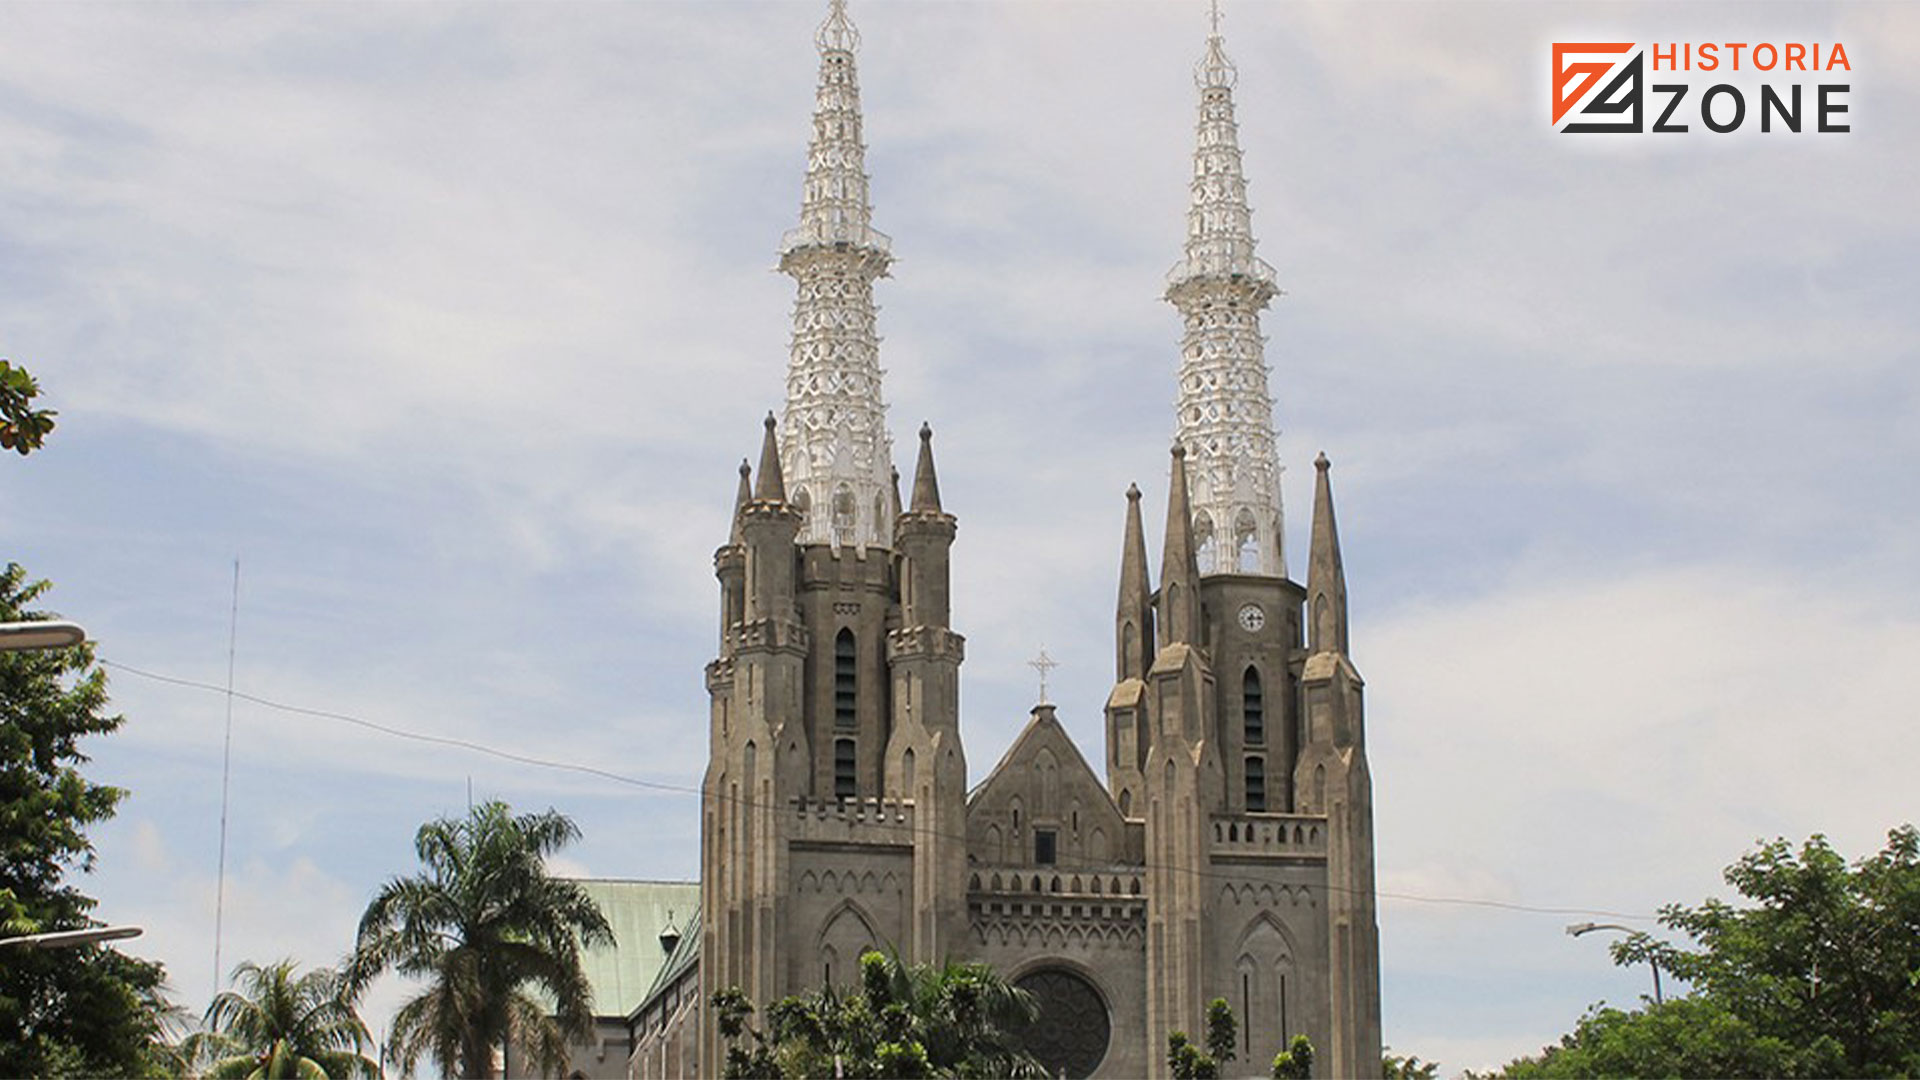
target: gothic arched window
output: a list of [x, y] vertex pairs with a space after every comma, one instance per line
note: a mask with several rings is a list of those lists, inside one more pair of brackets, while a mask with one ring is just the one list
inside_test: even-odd
[[856, 522], [856, 513], [854, 495], [849, 487], [843, 485], [834, 492], [832, 500], [832, 524], [835, 538], [843, 542], [850, 540], [854, 533]]
[[857, 725], [857, 650], [853, 631], [844, 627], [836, 636], [834, 670], [834, 705], [835, 727], [842, 729], [854, 729]]
[[1246, 808], [1248, 812], [1266, 812], [1266, 784], [1264, 758], [1257, 756], [1248, 756], [1245, 761], [1245, 786]]
[[1243, 731], [1245, 744], [1249, 746], [1263, 745], [1265, 741], [1265, 713], [1263, 689], [1257, 670], [1250, 665], [1243, 675]]
[[1233, 538], [1238, 570], [1242, 572], [1257, 572], [1259, 568], [1259, 559], [1257, 539], [1257, 528], [1253, 515], [1249, 511], [1242, 509], [1236, 518]]
[[856, 741], [849, 738], [841, 738], [834, 741], [834, 794], [836, 799], [844, 800], [856, 798], [858, 793], [856, 775], [857, 766]]

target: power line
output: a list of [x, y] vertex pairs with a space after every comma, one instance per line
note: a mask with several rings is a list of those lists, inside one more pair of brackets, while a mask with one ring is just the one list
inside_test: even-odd
[[[397, 738], [461, 749], [520, 764], [591, 775], [630, 786], [679, 794], [702, 795], [700, 788], [647, 780], [592, 766], [523, 754], [460, 738], [418, 732], [383, 724], [347, 714], [283, 703], [243, 692], [233, 692], [231, 697], [273, 710], [341, 722]], [[156, 681], [196, 689], [224, 693], [223, 688], [213, 684], [149, 671], [111, 660], [100, 659], [101, 665]]]
[[[471, 740], [412, 731], [338, 712], [288, 704], [195, 680], [161, 674], [103, 658], [101, 665], [154, 681], [218, 693], [231, 693], [232, 697], [276, 711], [336, 721], [397, 738], [461, 749], [511, 762], [596, 777], [647, 790], [736, 803], [747, 808], [785, 812], [791, 807], [766, 804], [751, 798], [706, 793], [701, 788], [639, 778], [590, 765], [518, 753]], [[1656, 918], [1647, 914], [1586, 907], [1541, 906], [1483, 898], [1438, 896], [1375, 890], [1375, 897], [1434, 905], [1477, 907], [1531, 914], [1562, 916], [1598, 916], [1650, 922]], [[1127, 864], [1128, 869], [1163, 870], [1240, 883], [1249, 879], [1246, 875], [1202, 868], [1166, 866], [1150, 863]], [[1060, 872], [1111, 875], [1116, 867], [1085, 861], [1056, 864], [1043, 873], [1024, 867], [1020, 873], [1050, 876]], [[1320, 886], [1332, 892], [1353, 891], [1328, 881]], [[946, 839], [967, 840], [965, 833], [939, 833]], [[907, 830], [907, 826], [876, 823], [874, 828]]]

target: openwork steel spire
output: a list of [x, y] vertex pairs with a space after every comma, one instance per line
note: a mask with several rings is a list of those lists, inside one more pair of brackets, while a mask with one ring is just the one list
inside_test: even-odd
[[1194, 72], [1200, 101], [1185, 257], [1169, 272], [1166, 298], [1178, 308], [1184, 321], [1177, 407], [1177, 438], [1187, 451], [1199, 572], [1284, 575], [1283, 527], [1273, 415], [1259, 314], [1278, 292], [1273, 268], [1256, 255], [1232, 99], [1237, 73], [1223, 46], [1216, 3], [1206, 49]]
[[821, 64], [799, 225], [782, 237], [779, 267], [797, 281], [781, 453], [790, 498], [804, 513], [799, 542], [859, 547], [890, 547], [894, 523], [890, 500], [891, 446], [881, 388], [872, 282], [886, 274], [891, 260], [889, 237], [872, 228], [855, 59], [860, 36], [847, 15], [845, 0], [831, 0], [828, 15], [816, 35]]

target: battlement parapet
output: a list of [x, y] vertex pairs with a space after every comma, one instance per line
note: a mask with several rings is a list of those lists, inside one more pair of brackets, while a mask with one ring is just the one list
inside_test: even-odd
[[999, 866], [981, 865], [970, 868], [968, 893], [1013, 896], [1095, 898], [1109, 901], [1141, 898], [1144, 887], [1144, 870], [1134, 867], [1087, 868], [1071, 870], [1056, 866]]
[[885, 844], [909, 845], [914, 841], [915, 807], [912, 799], [882, 798], [831, 800], [802, 797], [790, 800], [786, 833], [791, 840], [816, 843]]
[[798, 622], [785, 619], [758, 619], [736, 623], [731, 629], [736, 645], [736, 652], [765, 651], [805, 653], [809, 643], [809, 635], [806, 627]]
[[1320, 815], [1300, 815], [1248, 813], [1211, 816], [1211, 853], [1214, 857], [1243, 858], [1325, 859], [1327, 851], [1328, 818]]
[[931, 626], [912, 626], [893, 630], [888, 634], [887, 653], [889, 661], [905, 657], [928, 657], [951, 660], [957, 663], [964, 660], [965, 637], [945, 627]]

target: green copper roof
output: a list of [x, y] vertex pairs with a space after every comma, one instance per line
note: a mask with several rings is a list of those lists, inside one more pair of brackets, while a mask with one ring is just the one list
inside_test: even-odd
[[626, 1017], [639, 1005], [668, 958], [658, 937], [669, 925], [684, 934], [692, 923], [699, 903], [699, 883], [592, 879], [574, 879], [598, 905], [615, 935], [616, 946], [590, 949], [583, 955], [583, 967], [592, 990], [594, 1015]]

